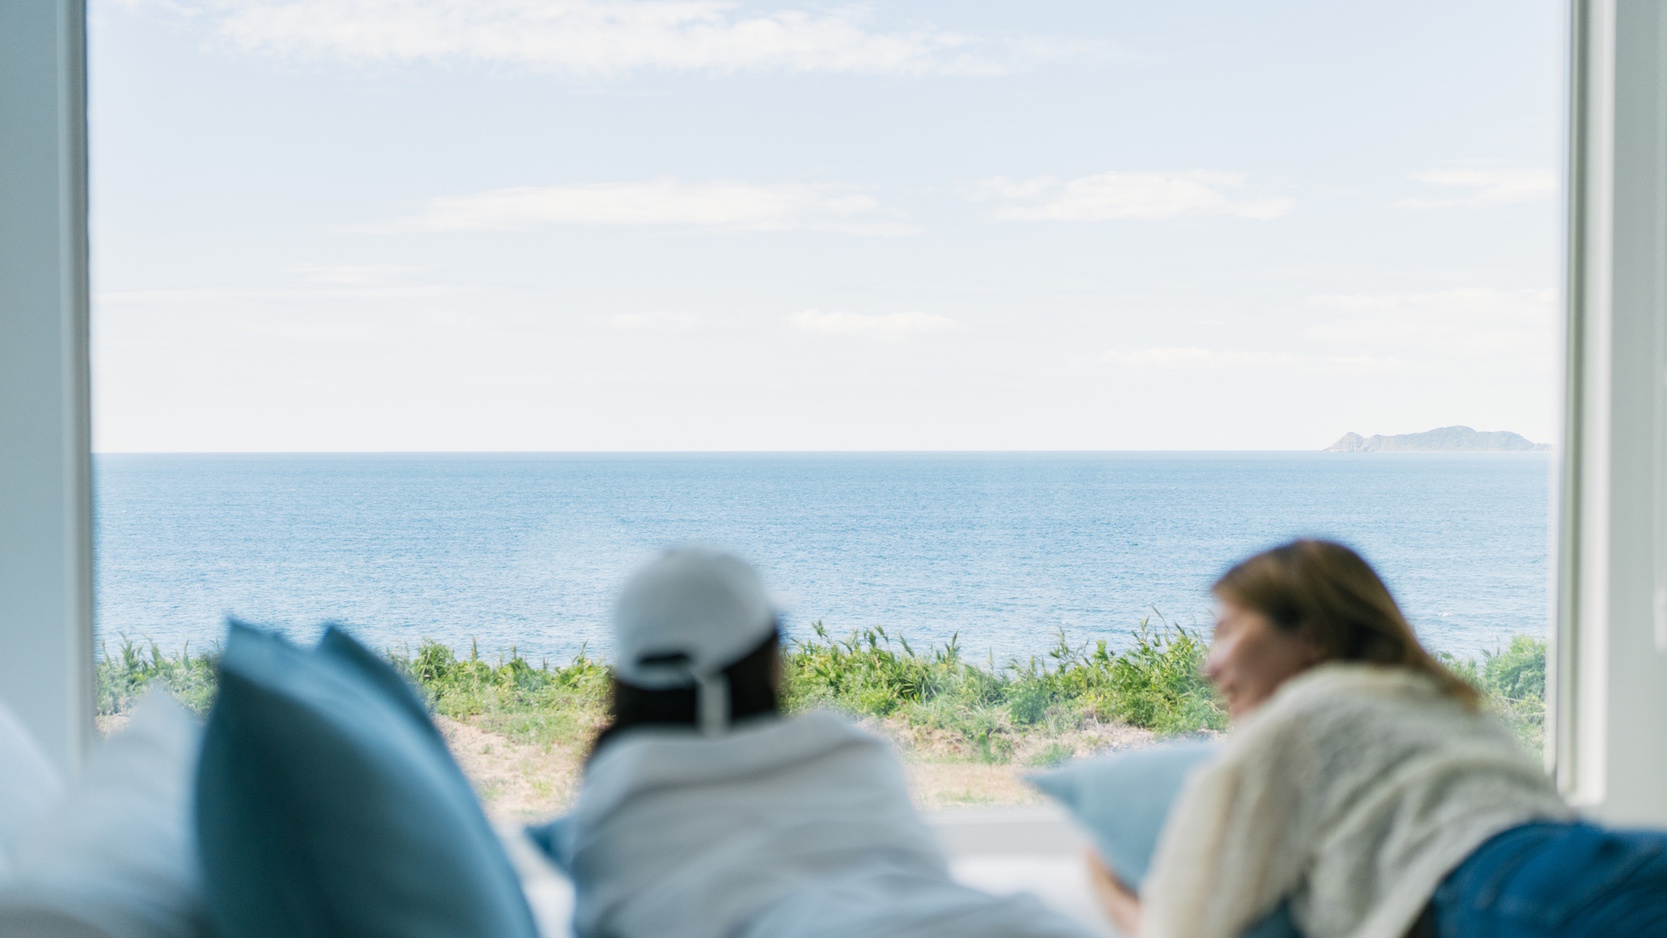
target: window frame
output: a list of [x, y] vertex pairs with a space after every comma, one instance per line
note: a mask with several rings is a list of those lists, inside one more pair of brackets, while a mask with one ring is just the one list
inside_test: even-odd
[[[1667, 648], [1652, 604], [1667, 558], [1667, 352], [1667, 13], [1651, 0], [1570, 0], [1569, 52], [1563, 433], [1555, 496], [1552, 632], [1548, 667], [1547, 766], [1570, 799], [1616, 821], [1667, 823]], [[9, 167], [0, 184], [0, 695], [69, 775], [95, 735], [87, 237], [86, 0], [19, 0], [0, 4], [0, 163]]]
[[0, 4], [0, 311], [0, 695], [64, 773], [73, 776], [94, 733], [92, 526], [89, 380], [85, 0], [10, 0]]
[[1569, 9], [1569, 52], [1565, 306], [1564, 432], [1558, 496], [1556, 605], [1548, 672], [1548, 767], [1571, 802], [1617, 823], [1667, 823], [1667, 641], [1658, 638], [1657, 590], [1667, 558], [1662, 536], [1667, 533], [1667, 496], [1659, 485], [1667, 476], [1667, 362], [1663, 353], [1667, 334], [1667, 11], [1653, 0], [1574, 0]]

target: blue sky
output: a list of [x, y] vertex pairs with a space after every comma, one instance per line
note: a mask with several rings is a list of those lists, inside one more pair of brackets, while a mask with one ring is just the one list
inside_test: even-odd
[[106, 451], [1171, 449], [1312, 449], [1348, 431], [1398, 433], [1457, 423], [1551, 439], [1556, 420], [1563, 21], [1558, 2], [1236, 3], [891, 3], [873, 6], [501, 0], [93, 0], [91, 35], [95, 448]]

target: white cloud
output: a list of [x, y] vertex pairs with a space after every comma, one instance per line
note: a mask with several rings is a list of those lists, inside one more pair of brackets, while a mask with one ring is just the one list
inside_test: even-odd
[[672, 311], [654, 311], [656, 312], [619, 314], [609, 317], [609, 322], [616, 328], [624, 331], [643, 332], [684, 333], [701, 329], [711, 324], [705, 317], [693, 313]]
[[[282, 57], [362, 62], [473, 61], [516, 64], [586, 76], [609, 76], [641, 69], [916, 74], [1002, 71], [1007, 65], [977, 53], [988, 43], [967, 35], [931, 28], [887, 32], [874, 28], [872, 15], [863, 7], [753, 12], [721, 0], [354, 0], [156, 0], [149, 5], [172, 9], [207, 24], [222, 40], [243, 51]], [[992, 51], [1015, 61], [1079, 53], [1082, 43], [1026, 39]]]
[[1398, 354], [1427, 359], [1460, 359], [1500, 358], [1546, 363], [1554, 358], [1557, 341], [1555, 292], [1547, 289], [1507, 290], [1488, 288], [1467, 288], [1423, 293], [1356, 294], [1317, 296], [1307, 306], [1324, 319], [1303, 332], [1307, 338], [1363, 354]]
[[943, 315], [914, 311], [885, 314], [866, 314], [804, 310], [787, 316], [786, 321], [795, 328], [805, 332], [826, 335], [884, 341], [901, 341], [919, 335], [951, 329], [956, 325], [955, 321]]
[[967, 193], [969, 200], [974, 201], [1035, 199], [1041, 196], [1049, 189], [1058, 185], [1059, 180], [1050, 176], [1039, 176], [1028, 180], [1018, 181], [1003, 177], [995, 177], [979, 181], [971, 186]]
[[102, 291], [94, 295], [95, 304], [118, 306], [182, 306], [256, 302], [326, 301], [339, 299], [372, 300], [417, 299], [461, 294], [472, 289], [471, 285], [426, 281], [414, 276], [423, 273], [422, 268], [403, 265], [352, 265], [302, 264], [286, 268], [292, 282], [285, 284], [196, 286]]
[[1290, 336], [1287, 350], [1273, 351], [1179, 346], [1108, 350], [1100, 356], [1103, 362], [1125, 368], [1152, 371], [1200, 371], [1304, 369], [1363, 371], [1448, 370], [1486, 363], [1546, 367], [1553, 361], [1557, 340], [1553, 291], [1466, 288], [1435, 292], [1326, 295], [1309, 298], [1299, 311], [1310, 322]]
[[1303, 360], [1289, 353], [1245, 350], [1217, 350], [1190, 346], [1186, 347], [1157, 347], [1135, 350], [1108, 350], [1101, 357], [1102, 361], [1130, 368], [1179, 369], [1261, 368], [1286, 366]]
[[290, 267], [287, 271], [310, 283], [315, 283], [360, 286], [386, 284], [391, 280], [398, 280], [410, 274], [420, 272], [420, 268], [403, 265], [351, 265], [329, 264], [304, 264]]
[[901, 214], [852, 186], [832, 184], [795, 184], [761, 185], [730, 181], [684, 183], [672, 178], [651, 181], [564, 186], [510, 188], [432, 199], [408, 227], [431, 231], [522, 228], [546, 224], [711, 227], [750, 230], [816, 229], [871, 235], [901, 235], [917, 230], [901, 221]]
[[1287, 214], [1294, 204], [1289, 198], [1240, 198], [1237, 193], [1244, 186], [1245, 176], [1236, 173], [1201, 171], [1171, 172], [1128, 172], [1112, 171], [1062, 182], [1047, 176], [1021, 181], [998, 178], [983, 181], [973, 195], [975, 201], [993, 199], [1005, 203], [995, 211], [997, 218], [1026, 221], [1166, 220], [1188, 215], [1229, 216], [1267, 220]]
[[275, 287], [192, 287], [102, 291], [93, 295], [95, 305], [126, 306], [172, 306], [256, 302], [319, 301], [343, 299], [368, 300], [406, 300], [455, 295], [469, 291], [470, 287], [452, 284], [367, 285], [321, 285], [315, 286]]
[[1512, 167], [1489, 161], [1469, 161], [1436, 168], [1412, 175], [1410, 179], [1438, 187], [1450, 194], [1443, 197], [1420, 197], [1401, 200], [1399, 206], [1418, 209], [1440, 208], [1461, 205], [1504, 204], [1538, 200], [1555, 195], [1559, 187], [1558, 175], [1552, 170]]

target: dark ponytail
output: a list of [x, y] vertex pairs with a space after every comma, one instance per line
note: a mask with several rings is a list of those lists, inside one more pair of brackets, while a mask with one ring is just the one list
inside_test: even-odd
[[[662, 689], [646, 689], [622, 682], [616, 678], [612, 682], [609, 704], [609, 719], [594, 740], [589, 758], [620, 734], [635, 727], [648, 726], [693, 728], [698, 725], [697, 691], [694, 685]], [[779, 713], [778, 691], [780, 652], [779, 632], [773, 629], [760, 644], [722, 671], [728, 686], [731, 722], [736, 722]]]

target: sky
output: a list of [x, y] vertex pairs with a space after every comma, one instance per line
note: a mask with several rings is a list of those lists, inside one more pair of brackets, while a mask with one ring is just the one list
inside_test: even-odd
[[746, 4], [695, 0], [92, 0], [90, 24], [94, 447], [100, 451], [1319, 450], [1344, 433], [1404, 433], [1459, 423], [1551, 441], [1557, 429], [1564, 23], [1556, 0], [1314, 2]]

